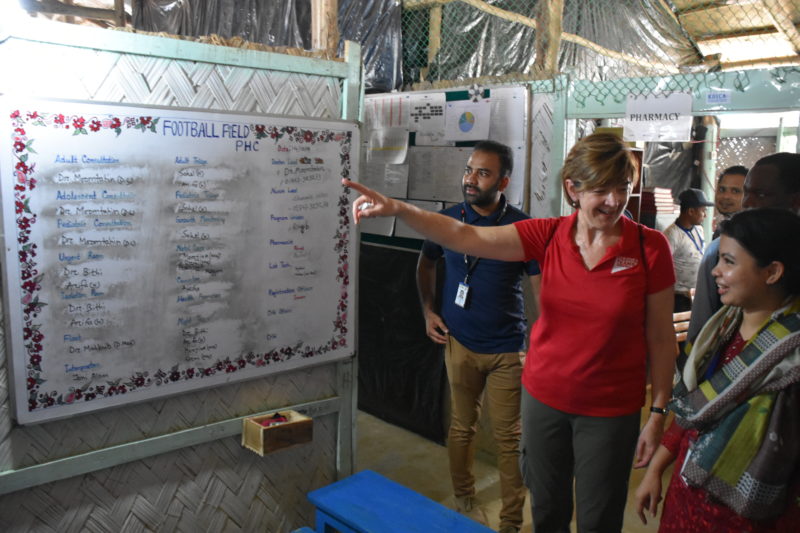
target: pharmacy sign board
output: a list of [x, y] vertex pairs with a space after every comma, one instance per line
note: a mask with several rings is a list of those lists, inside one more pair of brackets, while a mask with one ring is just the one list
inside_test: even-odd
[[692, 96], [688, 93], [667, 93], [669, 94], [628, 95], [623, 135], [625, 141], [665, 141], [680, 142], [689, 141], [691, 136], [692, 114], [691, 115]]

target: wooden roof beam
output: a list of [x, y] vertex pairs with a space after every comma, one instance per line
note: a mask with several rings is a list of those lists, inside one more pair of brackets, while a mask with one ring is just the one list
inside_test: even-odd
[[721, 70], [739, 70], [743, 68], [770, 68], [780, 66], [800, 65], [800, 54], [791, 56], [773, 57], [739, 61], [725, 62], [720, 63]]
[[404, 10], [411, 10], [431, 8], [442, 6], [457, 0], [402, 0], [402, 6]]
[[662, 10], [673, 22], [687, 41], [689, 42], [695, 54], [694, 61], [697, 62], [702, 63], [703, 59], [703, 55], [699, 48], [695, 39], [683, 26], [677, 15], [677, 10], [674, 11], [671, 4], [667, 4], [666, 0], [657, 0]]
[[126, 22], [126, 18], [124, 10], [124, 0], [115, 0], [115, 5], [114, 9], [95, 8], [65, 4], [57, 0], [19, 0], [20, 7], [30, 13], [40, 13], [69, 16], [74, 16], [89, 19], [95, 19], [112, 21], [119, 27], [124, 27]]
[[699, 44], [714, 41], [724, 40], [736, 38], [748, 37], [771, 36], [777, 35], [779, 32], [773, 27], [764, 27], [762, 28], [755, 28], [743, 31], [720, 33], [715, 34], [711, 33], [696, 37], [696, 42]]
[[775, 27], [792, 45], [796, 53], [800, 54], [800, 33], [793, 23], [792, 14], [794, 10], [793, 6], [786, 0], [760, 0], [772, 20]]
[[[562, 32], [560, 40], [574, 43], [594, 51], [599, 54], [618, 60], [641, 66], [646, 68], [655, 69], [666, 72], [678, 72], [674, 64], [648, 60], [639, 58], [626, 53], [613, 50], [606, 48], [584, 38], [574, 34]], [[460, 0], [461, 2], [501, 19], [512, 21], [532, 28], [538, 31], [538, 24], [536, 20], [532, 18], [523, 16], [513, 12], [502, 9], [486, 3], [482, 0]]]
[[679, 17], [689, 14], [713, 10], [723, 7], [739, 5], [752, 5], [760, 2], [760, 0], [712, 0], [710, 1], [702, 2], [683, 9], [676, 10], [675, 14]]

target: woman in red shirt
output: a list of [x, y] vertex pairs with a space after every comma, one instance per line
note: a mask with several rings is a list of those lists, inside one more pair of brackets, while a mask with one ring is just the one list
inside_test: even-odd
[[[674, 373], [675, 348], [671, 317], [675, 277], [668, 243], [662, 234], [622, 216], [638, 176], [637, 163], [628, 146], [618, 136], [598, 132], [581, 139], [568, 153], [560, 176], [565, 196], [574, 211], [570, 216], [527, 220], [506, 226], [477, 227], [391, 199], [349, 180], [342, 181], [362, 194], [353, 203], [354, 219], [396, 215], [418, 232], [449, 249], [474, 256], [505, 261], [537, 260], [542, 267], [540, 316], [534, 325], [523, 372], [521, 462], [523, 479], [531, 491], [535, 531], [568, 531], [574, 506], [579, 530], [612, 532], [621, 530], [631, 465], [646, 466], [660, 442]], [[651, 415], [640, 433], [640, 411], [645, 402], [646, 378], [649, 370], [652, 385]], [[480, 183], [482, 173], [478, 172], [478, 188], [491, 185]], [[463, 292], [470, 290], [465, 279]]]
[[800, 217], [788, 210], [756, 209], [739, 213], [721, 224], [720, 259], [712, 272], [724, 307], [707, 322], [693, 345], [670, 407], [677, 413], [635, 494], [638, 515], [646, 524], [645, 508], [655, 517], [661, 496], [663, 471], [677, 459], [666, 495], [659, 531], [663, 533], [725, 531], [748, 532], [800, 531], [800, 522], [800, 350]]

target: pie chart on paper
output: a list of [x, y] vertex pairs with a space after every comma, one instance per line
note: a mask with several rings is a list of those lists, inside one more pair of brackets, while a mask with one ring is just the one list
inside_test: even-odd
[[475, 124], [475, 117], [472, 112], [466, 111], [461, 114], [458, 120], [458, 124], [459, 128], [462, 132], [468, 132], [472, 130]]

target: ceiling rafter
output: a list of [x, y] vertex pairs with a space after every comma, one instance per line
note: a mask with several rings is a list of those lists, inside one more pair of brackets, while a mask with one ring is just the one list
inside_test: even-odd
[[764, 7], [772, 20], [775, 27], [792, 45], [796, 53], [800, 53], [800, 35], [791, 17], [792, 7], [787, 0], [761, 0]]
[[770, 36], [776, 36], [781, 33], [773, 27], [762, 27], [760, 28], [754, 28], [742, 31], [719, 33], [709, 33], [701, 35], [697, 35], [693, 38], [699, 43], [703, 43], [711, 41], [718, 41], [736, 38]]
[[718, 9], [724, 7], [739, 6], [750, 5], [760, 3], [760, 0], [713, 0], [709, 1], [693, 3], [687, 7], [677, 9], [675, 13], [678, 17], [700, 12], [705, 12]]
[[57, 15], [81, 17], [81, 18], [97, 20], [104, 20], [112, 22], [119, 27], [125, 27], [127, 17], [124, 8], [124, 0], [113, 0], [114, 5], [113, 9], [90, 7], [65, 3], [59, 0], [19, 0], [20, 7], [30, 13], [39, 13]]

